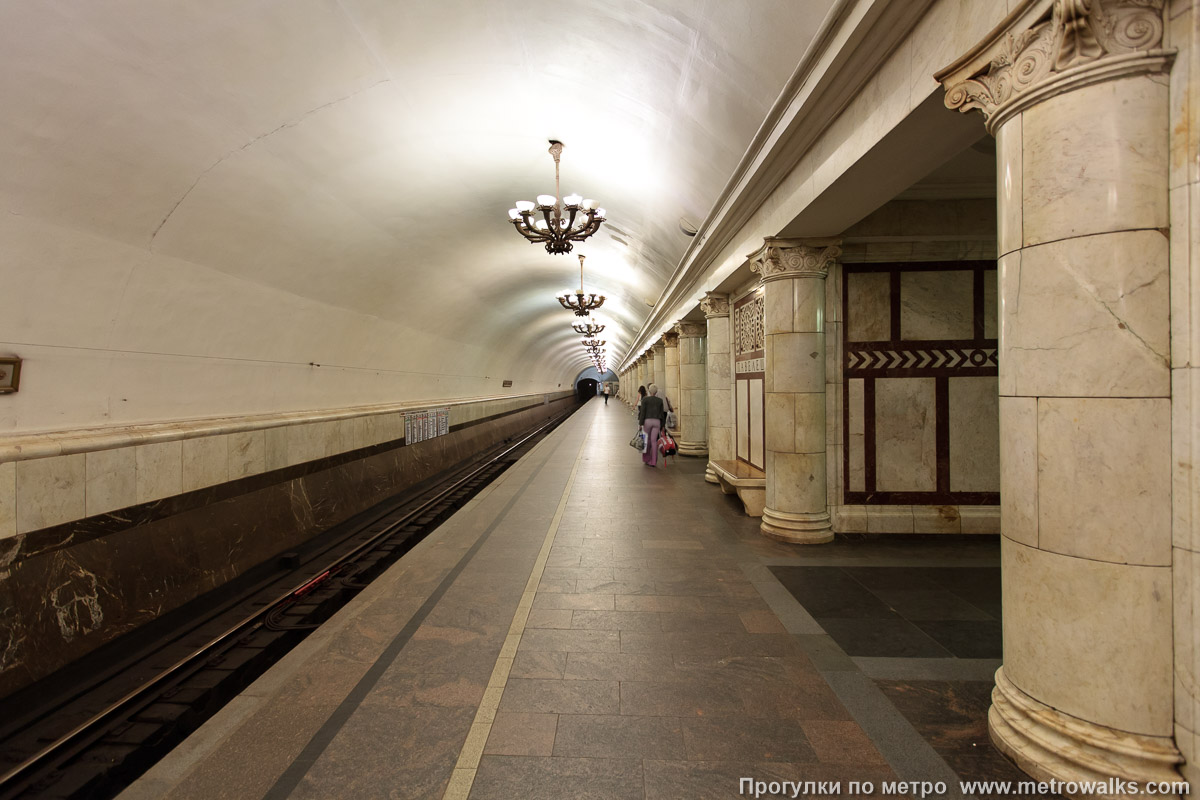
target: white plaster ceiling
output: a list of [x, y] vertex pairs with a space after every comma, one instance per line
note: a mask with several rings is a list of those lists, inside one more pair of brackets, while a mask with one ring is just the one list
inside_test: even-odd
[[[678, 221], [702, 221], [818, 27], [832, 0], [573, 0], [537, 5], [481, 0], [0, 0], [0, 205], [6, 214], [122, 246], [120, 251], [188, 265], [338, 310], [359, 319], [432, 334], [456, 376], [483, 374], [485, 365], [571, 379], [588, 361], [554, 294], [578, 283], [578, 261], [522, 241], [506, 218], [513, 201], [553, 192], [553, 163], [546, 151], [549, 137], [564, 141], [562, 190], [600, 199], [610, 218], [599, 235], [576, 250], [587, 255], [586, 289], [605, 293], [609, 364], [626, 348], [688, 244]], [[238, 329], [237, 357], [272, 359], [296, 338], [301, 322], [264, 312], [259, 328]], [[370, 363], [379, 329], [369, 325], [356, 335], [329, 329], [322, 351], [330, 361]], [[167, 312], [127, 311], [113, 324], [152, 339]], [[85, 325], [64, 326], [80, 332], [41, 335], [70, 347], [95, 334]], [[181, 352], [201, 346], [194, 338], [220, 334], [197, 327], [171, 346]], [[204, 316], [198, 302], [223, 303], [219, 292], [200, 301], [189, 287], [188, 313]], [[380, 353], [396, 369], [440, 369]], [[34, 334], [0, 328], [0, 341], [20, 342]], [[160, 303], [172, 305], [170, 278], [161, 278]], [[65, 303], [88, 315], [86, 297]], [[72, 294], [68, 281], [50, 291]]]

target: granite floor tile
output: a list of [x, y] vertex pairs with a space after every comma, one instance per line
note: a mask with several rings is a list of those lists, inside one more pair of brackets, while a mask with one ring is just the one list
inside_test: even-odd
[[619, 690], [617, 681], [517, 679], [510, 678], [508, 682], [499, 706], [500, 710], [516, 712], [562, 714], [619, 714]]
[[597, 594], [632, 595], [652, 595], [656, 593], [654, 581], [625, 581], [580, 579], [575, 589], [576, 593]]
[[381, 708], [359, 708], [340, 731], [292, 793], [290, 797], [315, 800], [333, 797], [353, 799], [374, 798], [396, 794], [407, 797], [438, 798], [447, 783], [474, 714], [471, 709], [410, 709], [404, 712]]
[[518, 649], [509, 674], [509, 678], [556, 679], [562, 679], [569, 653], [553, 651], [546, 652]]
[[573, 612], [571, 627], [577, 629], [648, 631], [661, 631], [660, 615], [652, 612], [634, 612], [577, 610]]
[[850, 720], [851, 715], [834, 692], [822, 678], [816, 677], [805, 681], [786, 684], [760, 682], [742, 684], [738, 688], [748, 715], [757, 718], [783, 718], [801, 720]]
[[872, 764], [885, 766], [887, 762], [875, 747], [868, 736], [856, 722], [849, 720], [833, 720], [805, 719], [800, 722], [809, 742], [821, 762], [832, 764]]
[[535, 596], [532, 608], [537, 609], [551, 609], [592, 610], [611, 611], [615, 608], [614, 594], [544, 594], [540, 593]]
[[740, 611], [738, 615], [743, 627], [747, 632], [755, 634], [787, 634], [787, 630], [774, 613], [768, 609]]
[[[670, 632], [743, 633], [747, 632], [739, 616], [733, 613], [707, 612], [665, 612], [660, 615], [662, 631]], [[787, 634], [781, 625], [777, 633]]]
[[640, 759], [552, 758], [486, 755], [481, 759], [470, 796], [472, 800], [559, 800], [644, 800], [644, 782]]
[[848, 656], [922, 658], [953, 657], [951, 653], [914, 624], [897, 616], [884, 619], [870, 619], [858, 618], [848, 619], [820, 618], [819, 623]]
[[1002, 637], [1002, 623], [995, 620], [982, 621], [974, 620], [925, 620], [912, 623], [958, 658], [978, 658], [999, 659], [1003, 658]]
[[569, 652], [620, 652], [620, 632], [605, 630], [577, 630], [533, 629], [524, 631], [517, 651], [525, 650], [546, 652], [550, 651]]
[[662, 680], [664, 676], [672, 676], [676, 674], [671, 657], [664, 654], [594, 653], [568, 653], [563, 677], [570, 680], [614, 680], [619, 681], [642, 680]]
[[615, 610], [620, 611], [653, 612], [677, 612], [684, 611], [697, 612], [707, 610], [699, 597], [656, 595], [615, 595]]
[[684, 737], [688, 761], [711, 761], [726, 760], [752, 762], [767, 761], [778, 761], [798, 763], [812, 763], [818, 760], [799, 721], [788, 719], [753, 719], [744, 717], [704, 718], [683, 719]]
[[620, 651], [628, 653], [665, 653], [673, 655], [771, 656], [802, 655], [799, 645], [788, 635], [674, 632], [657, 634], [633, 631], [620, 631]]
[[939, 589], [912, 590], [908, 589], [875, 589], [871, 591], [894, 611], [910, 621], [940, 620], [993, 620], [992, 616], [948, 590]]
[[681, 721], [675, 718], [610, 715], [581, 715], [565, 714], [560, 716], [554, 744], [554, 757], [683, 759], [685, 755]]
[[389, 670], [384, 673], [371, 692], [362, 702], [362, 707], [379, 706], [394, 708], [418, 707], [423, 706], [477, 708], [482, 698], [488, 681], [480, 675], [456, 675], [429, 673], [420, 674], [402, 673]]
[[542, 628], [547, 629], [570, 629], [572, 625], [572, 610], [566, 609], [541, 609], [535, 608], [530, 611], [526, 623], [526, 629]]
[[554, 714], [519, 713], [498, 711], [493, 722], [489, 737], [484, 749], [484, 754], [516, 756], [552, 756], [558, 717]]
[[745, 707], [741, 694], [735, 686], [712, 683], [694, 683], [679, 681], [664, 682], [660, 681], [647, 682], [623, 680], [620, 684], [620, 713], [624, 715], [683, 717], [700, 716], [732, 716], [745, 714]]

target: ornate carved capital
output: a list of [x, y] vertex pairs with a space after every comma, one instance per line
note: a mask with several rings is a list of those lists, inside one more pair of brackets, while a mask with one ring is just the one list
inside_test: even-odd
[[946, 89], [945, 106], [965, 112], [976, 108], [984, 112], [988, 131], [993, 132], [1007, 118], [1029, 105], [1081, 86], [1138, 73], [1163, 71], [1169, 67], [1171, 54], [1160, 49], [1164, 33], [1163, 0], [1025, 0], [1004, 20], [992, 37], [934, 76]]
[[762, 248], [749, 256], [751, 270], [761, 275], [764, 282], [783, 278], [810, 277], [826, 278], [831, 265], [841, 253], [840, 239], [790, 239], [766, 237]]
[[652, 359], [659, 356], [663, 355], [665, 348], [664, 340], [661, 338], [652, 345], [652, 352], [648, 354], [648, 357]]
[[686, 338], [698, 338], [706, 335], [707, 331], [707, 326], [703, 323], [687, 321], [680, 321], [673, 326], [673, 330], [678, 336]]
[[730, 311], [729, 295], [712, 292], [707, 292], [705, 296], [699, 303], [701, 309], [705, 314], [707, 318], [719, 316], [727, 316]]
[[666, 348], [674, 348], [678, 347], [679, 334], [673, 329], [662, 334], [662, 340]]

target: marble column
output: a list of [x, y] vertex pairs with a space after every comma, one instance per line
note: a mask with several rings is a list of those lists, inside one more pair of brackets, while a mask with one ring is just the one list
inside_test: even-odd
[[680, 427], [677, 439], [679, 454], [686, 456], [699, 457], [707, 455], [707, 406], [705, 372], [705, 346], [706, 324], [697, 322], [678, 322], [674, 328], [679, 337], [679, 387], [676, 402]]
[[679, 335], [672, 330], [663, 334], [665, 370], [665, 383], [660, 385], [661, 394], [665, 393], [678, 412], [679, 406]]
[[1000, 339], [1000, 398], [1004, 664], [997, 673], [988, 722], [993, 743], [1032, 776], [1067, 781], [1179, 781], [1172, 700], [1171, 395], [1169, 357], [1168, 83], [1172, 54], [1163, 50], [1162, 0], [1021, 3], [991, 36], [940, 74], [949, 108], [982, 110], [997, 141]]
[[[666, 347], [663, 339], [661, 338], [653, 345], [652, 349], [649, 378], [649, 382], [659, 386], [660, 394], [665, 391], [666, 383], [666, 360], [665, 351]], [[649, 389], [649, 383], [646, 388]]]
[[732, 383], [733, 379], [729, 296], [725, 294], [708, 292], [700, 305], [706, 316], [706, 403], [707, 443], [709, 463], [705, 475], [705, 481], [715, 484], [719, 482], [711, 467], [713, 461], [734, 460], [734, 431]]
[[766, 535], [782, 541], [811, 544], [830, 542], [833, 535], [827, 498], [824, 301], [825, 281], [830, 263], [841, 253], [836, 239], [787, 239], [768, 237], [759, 251], [750, 255], [751, 269], [762, 276], [764, 295], [765, 368], [765, 445], [766, 501], [760, 530]]

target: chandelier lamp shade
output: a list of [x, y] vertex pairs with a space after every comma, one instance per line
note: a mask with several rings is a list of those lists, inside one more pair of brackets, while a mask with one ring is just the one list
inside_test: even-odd
[[589, 315], [590, 311], [600, 308], [606, 299], [603, 295], [592, 294], [585, 294], [583, 287], [583, 269], [585, 256], [579, 254], [580, 268], [580, 286], [577, 292], [568, 291], [556, 297], [564, 309], [572, 310], [577, 316], [584, 317]]
[[[572, 242], [582, 242], [596, 232], [605, 220], [605, 209], [600, 208], [597, 201], [574, 194], [562, 197], [560, 187], [560, 161], [563, 145], [560, 141], [550, 140], [549, 152], [554, 159], [556, 174], [556, 195], [538, 195], [536, 202], [522, 200], [515, 203], [515, 207], [509, 210], [509, 218], [518, 232], [531, 243], [543, 243], [547, 252], [551, 254], [569, 253], [572, 249]], [[541, 220], [535, 217], [540, 214]]]
[[572, 327], [576, 332], [589, 337], [594, 337], [605, 329], [605, 325], [596, 320], [585, 318], [572, 324]]

